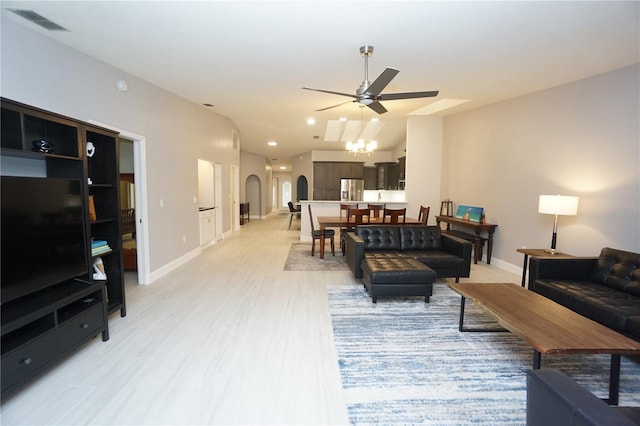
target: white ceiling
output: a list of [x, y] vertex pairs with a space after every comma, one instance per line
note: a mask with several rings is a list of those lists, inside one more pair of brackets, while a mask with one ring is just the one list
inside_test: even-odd
[[[364, 78], [364, 60], [359, 53], [360, 45], [374, 45], [375, 51], [369, 62], [369, 80], [373, 81], [388, 65], [401, 71], [382, 93], [439, 90], [439, 97], [382, 102], [389, 112], [379, 117], [385, 124], [377, 137], [379, 148], [391, 148], [404, 140], [406, 114], [446, 114], [463, 111], [616, 69], [640, 61], [640, 2], [561, 2], [539, 1], [530, 2], [322, 1], [197, 1], [1, 1], [3, 16], [198, 104], [211, 103], [214, 111], [232, 119], [241, 131], [241, 149], [267, 156], [275, 166], [289, 163], [290, 157], [312, 150], [342, 150], [345, 143], [324, 141], [326, 123], [342, 117], [359, 121], [360, 109], [353, 103], [318, 113], [317, 109], [349, 100], [345, 97], [300, 89], [306, 86], [354, 94]], [[70, 31], [52, 32], [41, 28], [6, 10], [12, 8], [33, 10]], [[308, 116], [316, 118], [316, 125], [306, 125]], [[363, 118], [370, 118], [376, 114], [367, 108]], [[440, 104], [455, 105], [437, 113]], [[279, 142], [275, 148], [267, 146], [269, 139]], [[456, 100], [469, 100], [456, 106]]]

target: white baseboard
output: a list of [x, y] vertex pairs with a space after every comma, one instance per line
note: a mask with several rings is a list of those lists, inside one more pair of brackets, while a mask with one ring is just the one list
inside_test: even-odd
[[157, 279], [158, 279], [184, 264], [201, 254], [202, 248], [198, 247], [182, 256], [167, 264], [151, 272], [150, 279], [147, 284], [150, 284]]
[[[501, 260], [494, 257], [492, 257], [491, 261], [491, 265], [493, 265], [508, 272], [521, 276], [522, 274], [522, 266], [517, 266], [507, 262]], [[485, 258], [484, 256], [485, 260], [486, 262], [486, 256]]]

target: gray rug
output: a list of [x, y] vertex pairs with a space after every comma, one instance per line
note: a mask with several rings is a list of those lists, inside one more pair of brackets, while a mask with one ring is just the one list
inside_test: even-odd
[[[501, 425], [524, 425], [526, 420], [526, 370], [532, 366], [532, 348], [512, 333], [459, 333], [458, 328], [460, 297], [444, 284], [435, 284], [431, 304], [418, 297], [378, 298], [378, 304], [372, 304], [369, 296], [361, 285], [328, 288], [329, 304], [345, 399], [352, 424], [426, 424], [449, 425], [482, 424]], [[608, 396], [609, 355], [554, 355], [542, 358], [542, 366], [560, 369], [600, 397]], [[620, 405], [640, 405], [640, 365], [622, 357]], [[464, 324], [476, 326], [497, 326], [493, 317], [467, 302]]]
[[311, 243], [292, 243], [287, 259], [284, 266], [284, 271], [347, 271], [349, 270], [344, 257], [338, 247], [336, 247], [336, 256], [332, 255], [330, 249], [327, 244], [324, 259], [320, 259], [319, 254], [319, 242], [316, 242], [316, 249], [315, 256], [311, 257]]

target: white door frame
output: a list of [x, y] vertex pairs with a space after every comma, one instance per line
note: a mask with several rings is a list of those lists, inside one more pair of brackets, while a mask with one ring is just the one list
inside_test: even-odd
[[223, 167], [222, 164], [214, 163], [214, 196], [215, 218], [215, 240], [217, 241], [223, 238], [223, 213], [221, 209], [222, 203], [222, 171]]
[[230, 168], [231, 191], [230, 192], [231, 201], [230, 205], [231, 228], [233, 230], [240, 230], [239, 211], [239, 206], [238, 202], [239, 198], [239, 167], [235, 165], [231, 165]]

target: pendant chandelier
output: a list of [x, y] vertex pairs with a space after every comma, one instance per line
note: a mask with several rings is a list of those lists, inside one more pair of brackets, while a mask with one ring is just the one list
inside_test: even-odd
[[[349, 140], [346, 143], [346, 150], [351, 154], [357, 155], [360, 154], [366, 154], [371, 155], [377, 148], [377, 141], [375, 140], [366, 141], [364, 138], [360, 137], [355, 141]], [[361, 117], [360, 122], [360, 136], [364, 133], [365, 125], [364, 127], [363, 112], [364, 105], [360, 105], [360, 113]]]
[[358, 139], [360, 140], [353, 142], [349, 140], [346, 144], [346, 150], [354, 154], [370, 154], [377, 149], [377, 141], [373, 140], [369, 142], [366, 142], [362, 139]]

